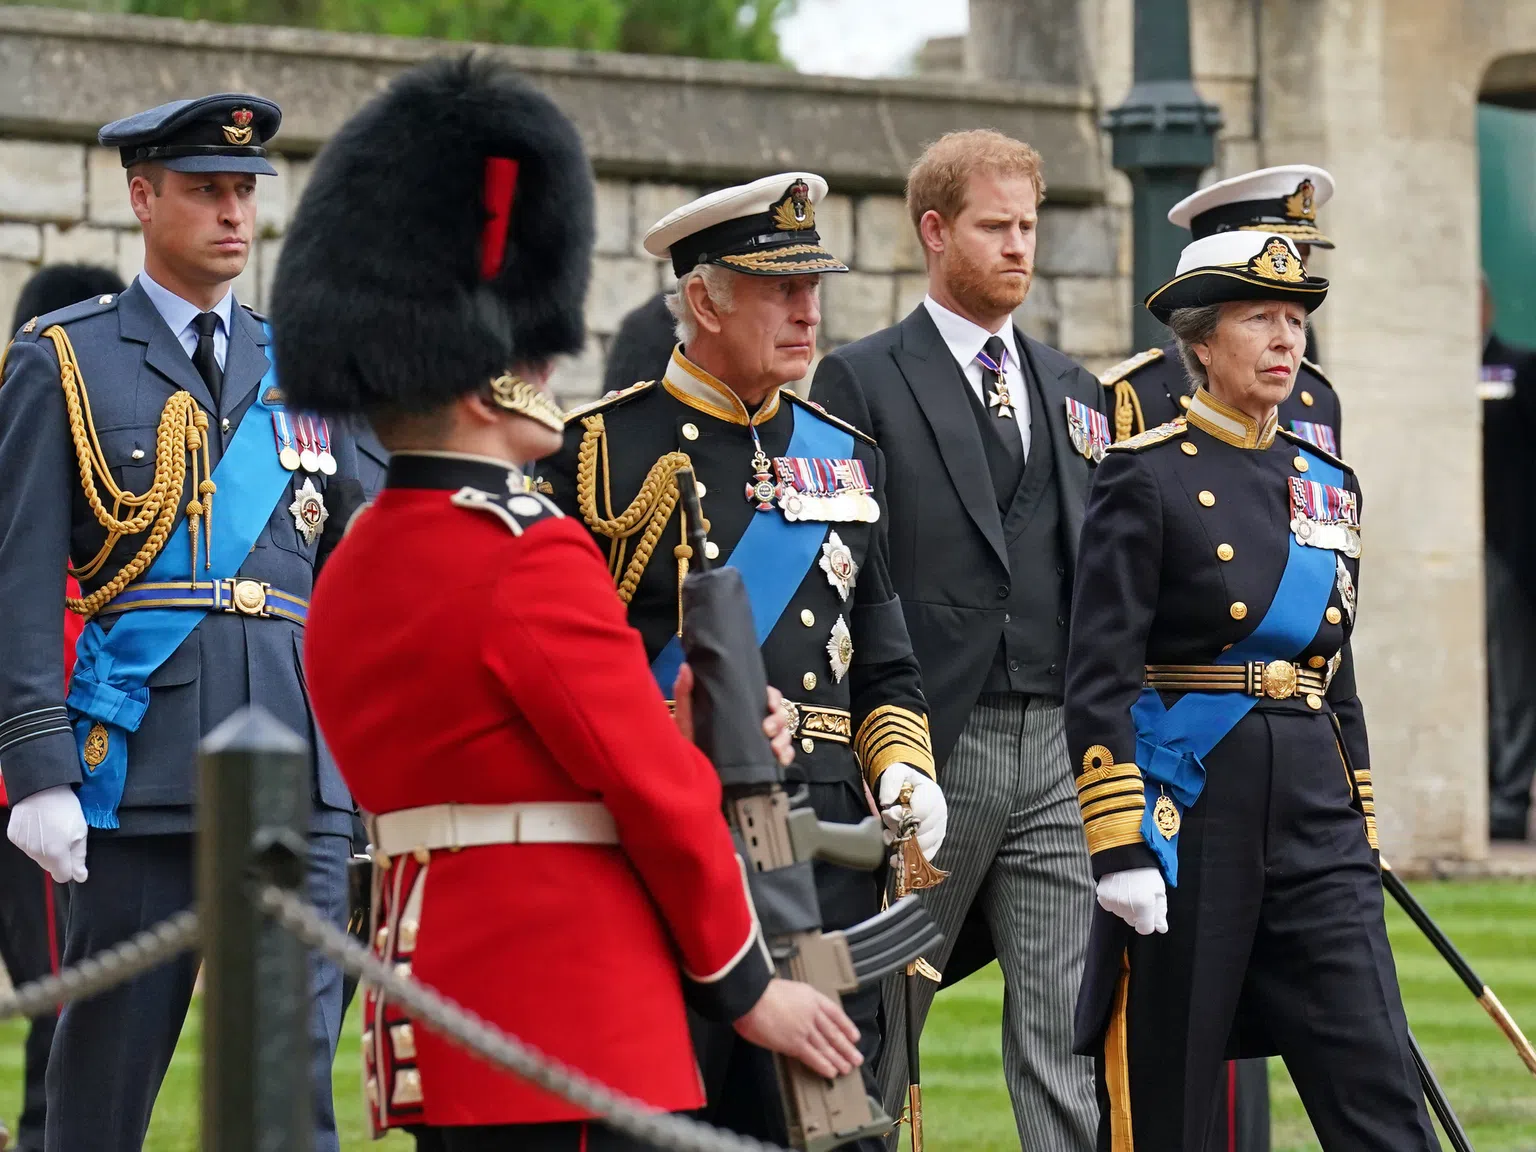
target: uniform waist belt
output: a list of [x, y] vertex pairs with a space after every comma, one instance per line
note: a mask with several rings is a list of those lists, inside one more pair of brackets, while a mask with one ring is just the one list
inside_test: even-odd
[[280, 618], [302, 625], [306, 622], [309, 604], [307, 600], [276, 589], [264, 582], [243, 578], [228, 578], [209, 582], [169, 581], [136, 583], [125, 589], [98, 611], [99, 616], [114, 615], [142, 609], [183, 608], [228, 612], [258, 618]]
[[1146, 665], [1145, 685], [1154, 689], [1184, 691], [1233, 691], [1256, 697], [1283, 700], [1300, 693], [1324, 693], [1328, 685], [1324, 673], [1302, 668], [1288, 661], [1275, 660], [1270, 662], [1254, 661], [1232, 665]]
[[783, 706], [784, 715], [790, 729], [791, 737], [813, 737], [837, 743], [848, 744], [852, 742], [852, 714], [847, 710], [794, 702], [785, 700]]
[[546, 802], [493, 805], [442, 804], [401, 810], [372, 817], [370, 830], [374, 849], [388, 857], [424, 850], [456, 849], [502, 844], [617, 844], [617, 830], [611, 814], [602, 803], [566, 803]]
[[[852, 715], [848, 710], [784, 700], [782, 707], [782, 713], [789, 729], [790, 737], [812, 737], [836, 743], [852, 744]], [[675, 713], [675, 702], [668, 700], [668, 708]]]

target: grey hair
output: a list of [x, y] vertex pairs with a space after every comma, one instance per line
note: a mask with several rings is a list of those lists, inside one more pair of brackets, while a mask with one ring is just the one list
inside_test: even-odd
[[665, 295], [665, 304], [675, 323], [674, 330], [678, 341], [687, 346], [697, 334], [697, 318], [686, 294], [688, 284], [695, 280], [702, 280], [708, 297], [721, 313], [730, 313], [734, 306], [734, 279], [737, 273], [718, 265], [701, 264], [687, 272], [678, 280], [674, 290]]
[[1192, 346], [1196, 344], [1208, 343], [1217, 329], [1222, 313], [1222, 304], [1214, 304], [1205, 306], [1181, 308], [1173, 311], [1166, 324], [1173, 333], [1188, 377], [1196, 387], [1204, 387], [1208, 382], [1208, 373], [1196, 354]]

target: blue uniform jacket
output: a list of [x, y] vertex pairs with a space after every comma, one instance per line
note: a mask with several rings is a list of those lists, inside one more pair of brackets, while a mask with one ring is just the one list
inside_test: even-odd
[[[11, 801], [53, 786], [81, 783], [82, 769], [74, 735], [55, 725], [27, 725], [26, 716], [47, 716], [64, 703], [62, 612], [66, 558], [79, 565], [93, 558], [107, 537], [83, 494], [54, 345], [42, 335], [54, 323], [63, 326], [73, 344], [102, 452], [120, 488], [138, 494], [151, 487], [161, 409], [177, 390], [187, 390], [209, 415], [210, 459], [215, 470], [268, 372], [267, 335], [260, 321], [245, 308], [234, 307], [221, 396], [217, 405], [188, 356], [137, 281], [123, 293], [70, 306], [43, 318], [15, 337], [0, 385], [0, 591], [0, 762]], [[122, 834], [181, 832], [194, 828], [196, 753], [201, 738], [239, 707], [257, 703], [310, 743], [313, 758], [314, 832], [348, 833], [353, 803], [312, 721], [302, 663], [303, 628], [286, 620], [210, 612], [149, 679], [150, 701], [142, 725], [129, 736], [127, 783], [119, 810]], [[355, 502], [359, 461], [348, 431], [332, 424], [332, 451], [339, 467], [334, 477], [295, 472], [237, 574], [308, 600], [318, 566]], [[336, 531], [306, 543], [288, 506], [307, 477], [323, 491]], [[86, 595], [111, 579], [143, 544], [144, 534], [122, 538], [101, 570], [82, 584]], [[101, 620], [108, 630], [125, 616]]]

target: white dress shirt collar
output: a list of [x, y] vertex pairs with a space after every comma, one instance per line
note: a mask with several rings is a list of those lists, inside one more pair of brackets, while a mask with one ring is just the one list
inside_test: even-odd
[[[190, 354], [195, 350], [197, 337], [194, 322], [202, 310], [156, 282], [147, 272], [141, 270], [138, 279], [146, 294], [179, 342]], [[231, 329], [231, 316], [235, 302], [232, 287], [211, 310], [220, 317], [223, 338], [226, 342]], [[216, 344], [221, 343], [218, 331], [215, 335]]]
[[950, 352], [962, 369], [969, 367], [990, 337], [996, 334], [1003, 340], [1011, 365], [1018, 366], [1020, 362], [1011, 316], [997, 333], [993, 333], [941, 305], [929, 295], [925, 295], [923, 303]]

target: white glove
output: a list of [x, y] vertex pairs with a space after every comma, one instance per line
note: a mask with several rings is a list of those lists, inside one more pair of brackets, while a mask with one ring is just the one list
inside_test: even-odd
[[57, 883], [83, 882], [87, 879], [86, 856], [87, 826], [80, 803], [73, 788], [67, 784], [38, 791], [12, 804], [7, 836], [13, 844], [48, 872]]
[[1166, 887], [1160, 870], [1154, 866], [1110, 873], [1101, 878], [1097, 885], [1097, 900], [1103, 908], [1122, 919], [1141, 935], [1168, 932]]
[[925, 857], [931, 862], [944, 840], [947, 827], [947, 803], [937, 783], [929, 776], [906, 764], [896, 763], [888, 767], [879, 777], [879, 801], [884, 822], [892, 832], [898, 832], [904, 813], [897, 799], [903, 785], [908, 782], [915, 784], [910, 804], [912, 816], [917, 820], [916, 839]]

